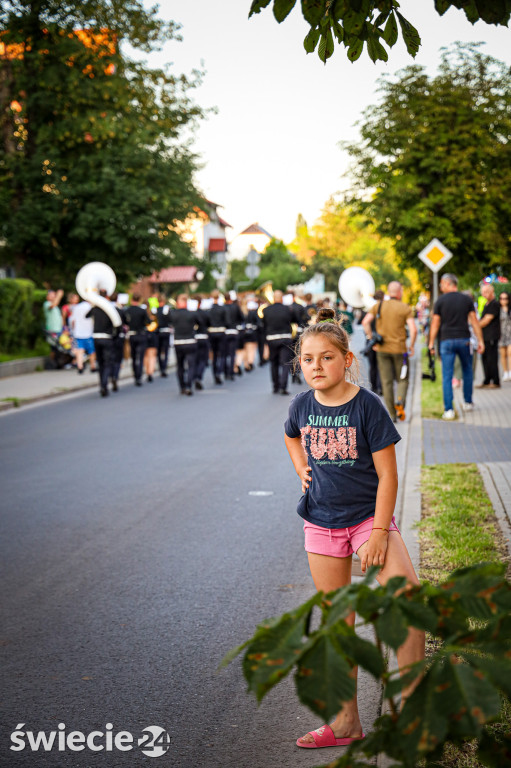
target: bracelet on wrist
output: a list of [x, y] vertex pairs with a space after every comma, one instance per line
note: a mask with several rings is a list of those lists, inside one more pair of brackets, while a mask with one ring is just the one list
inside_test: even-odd
[[388, 533], [389, 533], [389, 529], [387, 528], [379, 527], [375, 527], [373, 526], [372, 530], [382, 530], [387, 532]]

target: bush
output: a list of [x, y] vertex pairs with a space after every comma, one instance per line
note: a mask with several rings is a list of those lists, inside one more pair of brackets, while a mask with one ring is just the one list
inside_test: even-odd
[[[370, 587], [378, 568], [371, 568], [362, 582], [344, 587], [326, 596], [320, 592], [293, 611], [259, 625], [253, 637], [225, 657], [224, 666], [243, 650], [243, 672], [250, 690], [260, 700], [294, 669], [297, 694], [302, 703], [328, 722], [354, 694], [354, 681], [350, 673], [357, 663], [383, 685], [390, 712], [376, 720], [373, 731], [363, 740], [354, 742], [340, 759], [329, 764], [329, 768], [363, 768], [378, 754], [385, 753], [394, 760], [393, 768], [414, 768], [425, 757], [427, 766], [437, 765], [445, 742], [460, 743], [468, 739], [477, 739], [477, 759], [494, 768], [511, 764], [511, 734], [496, 735], [486, 726], [498, 717], [502, 701], [511, 699], [511, 586], [505, 579], [506, 566], [502, 564], [479, 564], [455, 571], [440, 585], [426, 584], [403, 591], [405, 578], [393, 578], [383, 587]], [[431, 657], [413, 667], [401, 677], [398, 670], [388, 670], [384, 645], [396, 649], [403, 643], [410, 627], [429, 631], [438, 641]], [[363, 623], [373, 626], [375, 645], [358, 636], [344, 619], [355, 610]], [[421, 680], [400, 711], [396, 696], [419, 675]], [[318, 629], [311, 631], [310, 616], [313, 609], [321, 611], [321, 621]]]
[[37, 346], [38, 341], [43, 337], [44, 333], [45, 323], [43, 309], [43, 305], [47, 297], [47, 289], [35, 289], [33, 293], [32, 318], [31, 331], [30, 329], [29, 347], [31, 348]]
[[34, 324], [33, 307], [34, 283], [30, 280], [5, 278], [0, 281], [0, 346], [3, 352], [10, 352], [23, 347], [27, 347], [34, 339]]

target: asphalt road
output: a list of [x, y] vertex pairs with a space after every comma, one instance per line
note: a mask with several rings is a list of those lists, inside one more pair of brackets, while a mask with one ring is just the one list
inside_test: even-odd
[[[106, 400], [94, 392], [6, 414], [0, 418], [1, 491], [0, 742], [0, 765], [15, 768], [66, 768], [88, 766], [175, 766], [179, 768], [293, 768], [318, 765], [342, 754], [342, 750], [301, 750], [293, 745], [298, 736], [321, 723], [297, 702], [292, 678], [279, 685], [259, 706], [248, 696], [238, 660], [219, 673], [216, 668], [225, 653], [252, 635], [257, 622], [303, 603], [314, 591], [303, 549], [302, 525], [294, 510], [301, 490], [283, 443], [283, 426], [290, 398], [271, 394], [268, 368], [263, 368], [216, 389], [207, 371], [207, 389], [191, 398], [180, 397], [174, 375], [138, 389], [129, 384]], [[128, 731], [138, 740], [146, 726], [161, 726], [171, 737], [170, 749], [156, 760], [137, 746], [130, 751], [32, 750], [25, 735], [23, 751], [11, 751], [13, 730], [60, 733], [58, 723], [65, 723], [64, 733], [102, 731]], [[378, 711], [378, 697], [361, 678], [363, 725], [369, 729]], [[96, 744], [108, 743], [99, 735]], [[259, 490], [270, 495], [250, 495]]]

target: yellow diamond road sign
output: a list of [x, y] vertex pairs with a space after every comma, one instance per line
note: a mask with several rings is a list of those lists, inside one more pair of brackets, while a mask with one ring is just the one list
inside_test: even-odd
[[438, 272], [452, 257], [452, 252], [440, 241], [435, 237], [419, 254], [419, 258], [434, 272]]

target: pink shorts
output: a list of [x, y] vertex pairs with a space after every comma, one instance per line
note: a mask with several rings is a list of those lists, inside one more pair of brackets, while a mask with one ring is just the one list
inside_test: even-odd
[[[304, 525], [305, 539], [305, 548], [307, 552], [341, 558], [347, 557], [357, 552], [360, 547], [369, 539], [373, 527], [374, 515], [354, 526], [337, 529], [328, 529], [305, 521]], [[388, 530], [400, 532], [393, 517]]]

